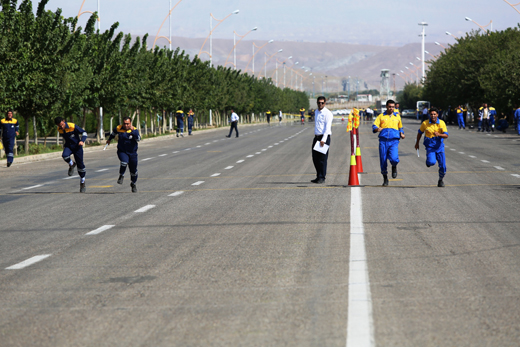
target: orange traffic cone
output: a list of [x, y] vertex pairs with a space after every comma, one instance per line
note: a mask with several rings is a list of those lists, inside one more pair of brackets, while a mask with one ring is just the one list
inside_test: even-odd
[[361, 153], [359, 145], [356, 149], [356, 157], [357, 169], [358, 173], [364, 173], [363, 167]]
[[350, 171], [349, 176], [349, 180], [348, 185], [351, 186], [357, 186], [361, 185], [359, 183], [357, 168], [356, 161], [356, 157], [355, 155], [351, 155]]

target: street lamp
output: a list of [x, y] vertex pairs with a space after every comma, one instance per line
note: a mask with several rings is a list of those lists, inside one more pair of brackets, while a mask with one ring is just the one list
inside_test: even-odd
[[[265, 61], [263, 69], [265, 69], [264, 74], [264, 78], [267, 78], [266, 71], [266, 66], [267, 64], [270, 60], [273, 57], [277, 54], [282, 52], [284, 50], [282, 49], [279, 50], [270, 56], [266, 53], [265, 54], [264, 59]], [[269, 56], [268, 60], [267, 57], [267, 56]], [[260, 78], [260, 73], [259, 76]]]
[[[201, 55], [200, 54], [205, 53], [209, 55], [210, 59], [210, 67], [212, 67], [212, 34], [215, 29], [226, 19], [232, 15], [234, 14], [238, 14], [240, 10], [235, 10], [235, 11], [229, 14], [221, 20], [216, 19], [213, 15], [214, 14], [210, 13], [210, 31], [203, 44], [198, 54], [199, 59]], [[208, 52], [204, 51], [204, 52], [202, 50], [204, 46], [208, 39], [209, 37], [210, 41], [210, 51]], [[212, 27], [212, 20], [214, 19], [219, 22], [215, 27]]]
[[492, 31], [492, 19], [487, 25], [483, 26], [482, 26], [475, 21], [468, 17], [465, 17], [466, 22], [467, 21], [470, 21], [477, 25], [478, 26], [489, 35], [489, 33], [485, 28], [485, 27], [490, 26], [490, 31]]
[[[169, 47], [170, 51], [172, 49], [171, 34], [171, 14], [173, 10], [182, 0], [179, 0], [173, 8], [171, 6], [171, 0], [170, 1], [169, 7], [171, 8], [168, 14], [164, 20], [163, 21], [156, 35], [153, 43], [153, 47], [155, 47], [156, 41], [160, 38], [165, 38], [169, 43]], [[164, 36], [159, 36], [159, 34], [165, 22], [169, 17], [169, 38], [168, 38]]]
[[[77, 18], [79, 19], [79, 18], [82, 14], [87, 13], [93, 14], [93, 12], [91, 11], [83, 11], [82, 13], [82, 9], [86, 0], [83, 0], [82, 4], [78, 12]], [[100, 4], [99, 0], [98, 1], [98, 9], [97, 13], [98, 29], [100, 32]]]
[[451, 36], [457, 40], [459, 38], [455, 36], [454, 35], [447, 31], [445, 32], [447, 36], [448, 35]]
[[[237, 34], [235, 30], [233, 33], [234, 33], [234, 45], [232, 49], [228, 55], [224, 64], [224, 68], [226, 66], [228, 59], [232, 51], [234, 54], [234, 68], [236, 71], [236, 47], [241, 40], [250, 33], [257, 30], [257, 27], [254, 27], [245, 34], [241, 36], [242, 35]], [[236, 37], [235, 39], [235, 35], [240, 37], [240, 39], [239, 41], [235, 43]]]
[[434, 42], [435, 44], [440, 46], [446, 50], [446, 47], [441, 44], [438, 42]]
[[432, 58], [436, 59], [436, 56], [432, 55], [432, 54], [425, 50], [424, 52], [427, 54], [429, 54]]
[[422, 57], [422, 79], [424, 82], [425, 74], [424, 52], [425, 48], [425, 35], [426, 37], [425, 31], [425, 27], [429, 25], [425, 22], [421, 22], [417, 24], [421, 26], [422, 26], [422, 35], [421, 33], [422, 39], [422, 47], [421, 51]]
[[516, 11], [520, 14], [520, 11], [515, 7], [519, 5], [520, 5], [520, 3], [514, 5], [510, 3], [506, 0], [503, 0], [508, 4]]
[[[254, 76], [254, 58], [257, 53], [264, 47], [268, 44], [275, 42], [273, 41], [275, 40], [271, 40], [259, 47], [253, 42], [253, 54], [248, 63], [246, 67], [244, 72], [247, 72], [247, 69], [252, 60], [253, 63], [252, 68], [252, 73]], [[255, 54], [255, 47], [259, 48], [258, 49]]]

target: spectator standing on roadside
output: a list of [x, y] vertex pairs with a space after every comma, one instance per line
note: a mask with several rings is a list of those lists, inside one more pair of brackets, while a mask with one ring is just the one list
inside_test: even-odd
[[114, 139], [117, 134], [118, 136], [117, 155], [120, 161], [119, 177], [117, 181], [118, 184], [123, 184], [124, 176], [127, 166], [129, 166], [131, 178], [131, 189], [133, 193], [137, 192], [136, 184], [138, 176], [137, 166], [138, 164], [138, 154], [137, 156], [138, 143], [140, 140], [140, 135], [137, 129], [132, 125], [131, 118], [127, 116], [123, 118], [123, 124], [115, 127], [106, 142], [108, 146], [113, 138]]
[[373, 119], [374, 111], [368, 107], [367, 108], [365, 111], [367, 115], [367, 118], [370, 122]]
[[182, 109], [178, 109], [180, 110], [176, 111], [177, 129], [176, 136], [179, 137], [179, 130], [180, 132], [180, 136], [183, 137], [184, 123], [184, 113]]
[[428, 110], [426, 106], [424, 106], [422, 112], [422, 121], [427, 120], [428, 118]]
[[[486, 131], [489, 132], [490, 132], [489, 125], [489, 109], [487, 103], [484, 103], [482, 107], [479, 110], [479, 117], [482, 121], [482, 132]], [[479, 130], [480, 128], [480, 122], [479, 124]]]
[[509, 124], [507, 120], [507, 117], [502, 111], [501, 116], [501, 117], [498, 122], [497, 127], [496, 127], [498, 131], [502, 131], [504, 134], [506, 131], [506, 130], [509, 126]]
[[457, 108], [456, 113], [457, 111], [457, 120], [459, 128], [459, 131], [461, 128], [465, 129], [464, 114], [464, 112], [461, 104]]
[[395, 106], [395, 112], [396, 112], [400, 115], [401, 115], [400, 112], [400, 107], [399, 103], [396, 103]]
[[438, 118], [438, 110], [433, 107], [430, 110], [430, 118], [422, 123], [418, 131], [415, 147], [417, 151], [419, 148], [419, 142], [424, 132], [425, 138], [423, 143], [427, 151], [426, 162], [426, 166], [429, 167], [433, 166], [437, 162], [439, 166], [439, 174], [438, 187], [444, 187], [443, 177], [445, 176], [446, 170], [446, 161], [443, 140], [448, 138], [448, 134], [445, 122], [439, 119]]
[[517, 133], [519, 136], [520, 134], [520, 107], [516, 106], [516, 109], [514, 113], [514, 119], [516, 127]]
[[494, 132], [495, 126], [495, 121], [497, 114], [495, 108], [491, 106], [489, 106], [489, 127], [492, 132]]
[[379, 133], [379, 152], [381, 173], [384, 179], [383, 186], [388, 186], [387, 160], [389, 160], [392, 166], [392, 178], [397, 178], [397, 164], [399, 163], [398, 148], [400, 139], [404, 139], [405, 137], [400, 115], [394, 111], [395, 103], [393, 100], [388, 100], [386, 103], [387, 110], [376, 118], [372, 127], [374, 133]]
[[[67, 122], [61, 117], [56, 117], [54, 121], [58, 128], [58, 132], [63, 136], [64, 141], [62, 157], [69, 166], [68, 172], [68, 176], [72, 176], [74, 172], [74, 169], [77, 165], [77, 171], [80, 177], [80, 193], [86, 193], [86, 187], [85, 182], [86, 168], [83, 159], [83, 145], [87, 138], [87, 132], [73, 123]], [[75, 163], [70, 157], [74, 155]]]
[[192, 135], [192, 131], [194, 123], [194, 113], [191, 107], [188, 113], [187, 119], [188, 133], [189, 136]]
[[236, 133], [236, 138], [240, 137], [239, 136], [239, 133], [237, 127], [238, 122], [239, 118], [237, 114], [235, 113], [233, 109], [231, 109], [231, 114], [232, 112], [230, 119], [231, 123], [229, 135], [225, 136], [229, 138], [230, 138], [233, 131], [234, 128]]
[[270, 110], [268, 108], [268, 111], [266, 113], [266, 117], [268, 125], [270, 125], [270, 121], [272, 114]]
[[331, 138], [331, 129], [333, 118], [332, 112], [325, 107], [326, 99], [324, 96], [318, 96], [317, 101], [318, 109], [314, 112], [315, 122], [314, 137], [312, 147], [312, 158], [316, 171], [316, 178], [310, 182], [320, 184], [325, 182], [326, 176], [328, 156], [330, 148], [325, 154], [314, 150], [316, 143], [319, 142], [322, 148], [325, 144], [330, 146]]
[[279, 125], [281, 125], [282, 119], [283, 113], [282, 115], [282, 110], [279, 110], [279, 116], [278, 114], [279, 120]]
[[7, 167], [10, 167], [12, 165], [14, 158], [14, 149], [16, 142], [16, 138], [19, 134], [19, 124], [17, 120], [13, 118], [13, 110], [8, 110], [6, 114], [6, 118], [0, 121], [0, 137], [2, 141], [7, 158]]

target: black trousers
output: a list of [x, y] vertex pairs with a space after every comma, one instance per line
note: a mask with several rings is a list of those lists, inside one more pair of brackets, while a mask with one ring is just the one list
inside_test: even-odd
[[234, 128], [236, 132], [236, 137], [240, 136], [239, 135], [239, 133], [237, 127], [237, 123], [238, 123], [236, 120], [235, 122], [231, 122], [230, 132], [228, 136], [230, 137], [233, 131]]
[[483, 119], [482, 126], [482, 131], [484, 131], [484, 130], [488, 132], [490, 132], [490, 124], [489, 119]]
[[[318, 179], [326, 179], [327, 164], [328, 156], [330, 149], [330, 147], [326, 154], [321, 153], [312, 149], [312, 155], [313, 163], [315, 167]], [[312, 148], [314, 148], [315, 144], [323, 139], [323, 134], [315, 136], [313, 141]], [[327, 140], [325, 143], [330, 146], [331, 139], [331, 135], [328, 135]]]

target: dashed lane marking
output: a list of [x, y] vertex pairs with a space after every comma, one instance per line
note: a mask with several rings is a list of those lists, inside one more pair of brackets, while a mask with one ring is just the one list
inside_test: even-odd
[[254, 157], [254, 155], [247, 155], [249, 156], [245, 156], [248, 158]]
[[506, 170], [502, 167], [498, 166], [494, 166], [494, 168], [496, 168], [498, 170]]
[[91, 231], [84, 235], [96, 235], [102, 232], [110, 229], [114, 227], [116, 225], [105, 225], [101, 227], [100, 227], [97, 229]]
[[233, 166], [229, 166], [224, 169], [227, 170], [234, 168], [233, 167]]
[[45, 255], [41, 255], [35, 256], [19, 263], [6, 268], [8, 270], [15, 270], [22, 269], [45, 259], [51, 256], [51, 254], [43, 254]]
[[255, 153], [256, 155], [261, 154], [261, 152], [257, 152]]
[[154, 158], [146, 158], [142, 160], [140, 161], [147, 161], [152, 159]]
[[69, 179], [73, 179], [81, 177], [78, 175], [74, 176], [73, 176], [62, 178], [68, 180]]
[[192, 186], [197, 186], [202, 184], [206, 181], [198, 181], [194, 183], [192, 183]]
[[107, 171], [110, 169], [103, 169], [99, 170], [95, 171], [96, 172], [100, 172]]
[[216, 173], [210, 176], [211, 177], [216, 177], [221, 175], [221, 173]]
[[168, 154], [160, 154], [162, 155], [157, 155], [160, 157], [166, 156]]
[[468, 157], [473, 158], [478, 158], [475, 156], [471, 155]]
[[481, 160], [481, 162], [487, 163], [491, 163], [489, 161], [485, 160]]
[[245, 161], [246, 160], [240, 160], [235, 163], [241, 163]]
[[173, 193], [168, 195], [169, 196], [173, 197], [181, 195], [185, 192], [183, 191], [177, 191]]
[[175, 152], [171, 152], [174, 154], [179, 153], [179, 151], [173, 151]]
[[520, 174], [510, 174], [515, 177], [520, 178]]
[[34, 186], [23, 188], [21, 189], [23, 190], [27, 190], [36, 188], [44, 186], [42, 185], [34, 185]]
[[465, 152], [457, 152], [460, 154], [465, 154]]
[[156, 205], [147, 205], [143, 207], [133, 212], [139, 213], [142, 213], [147, 211], [156, 207]]

